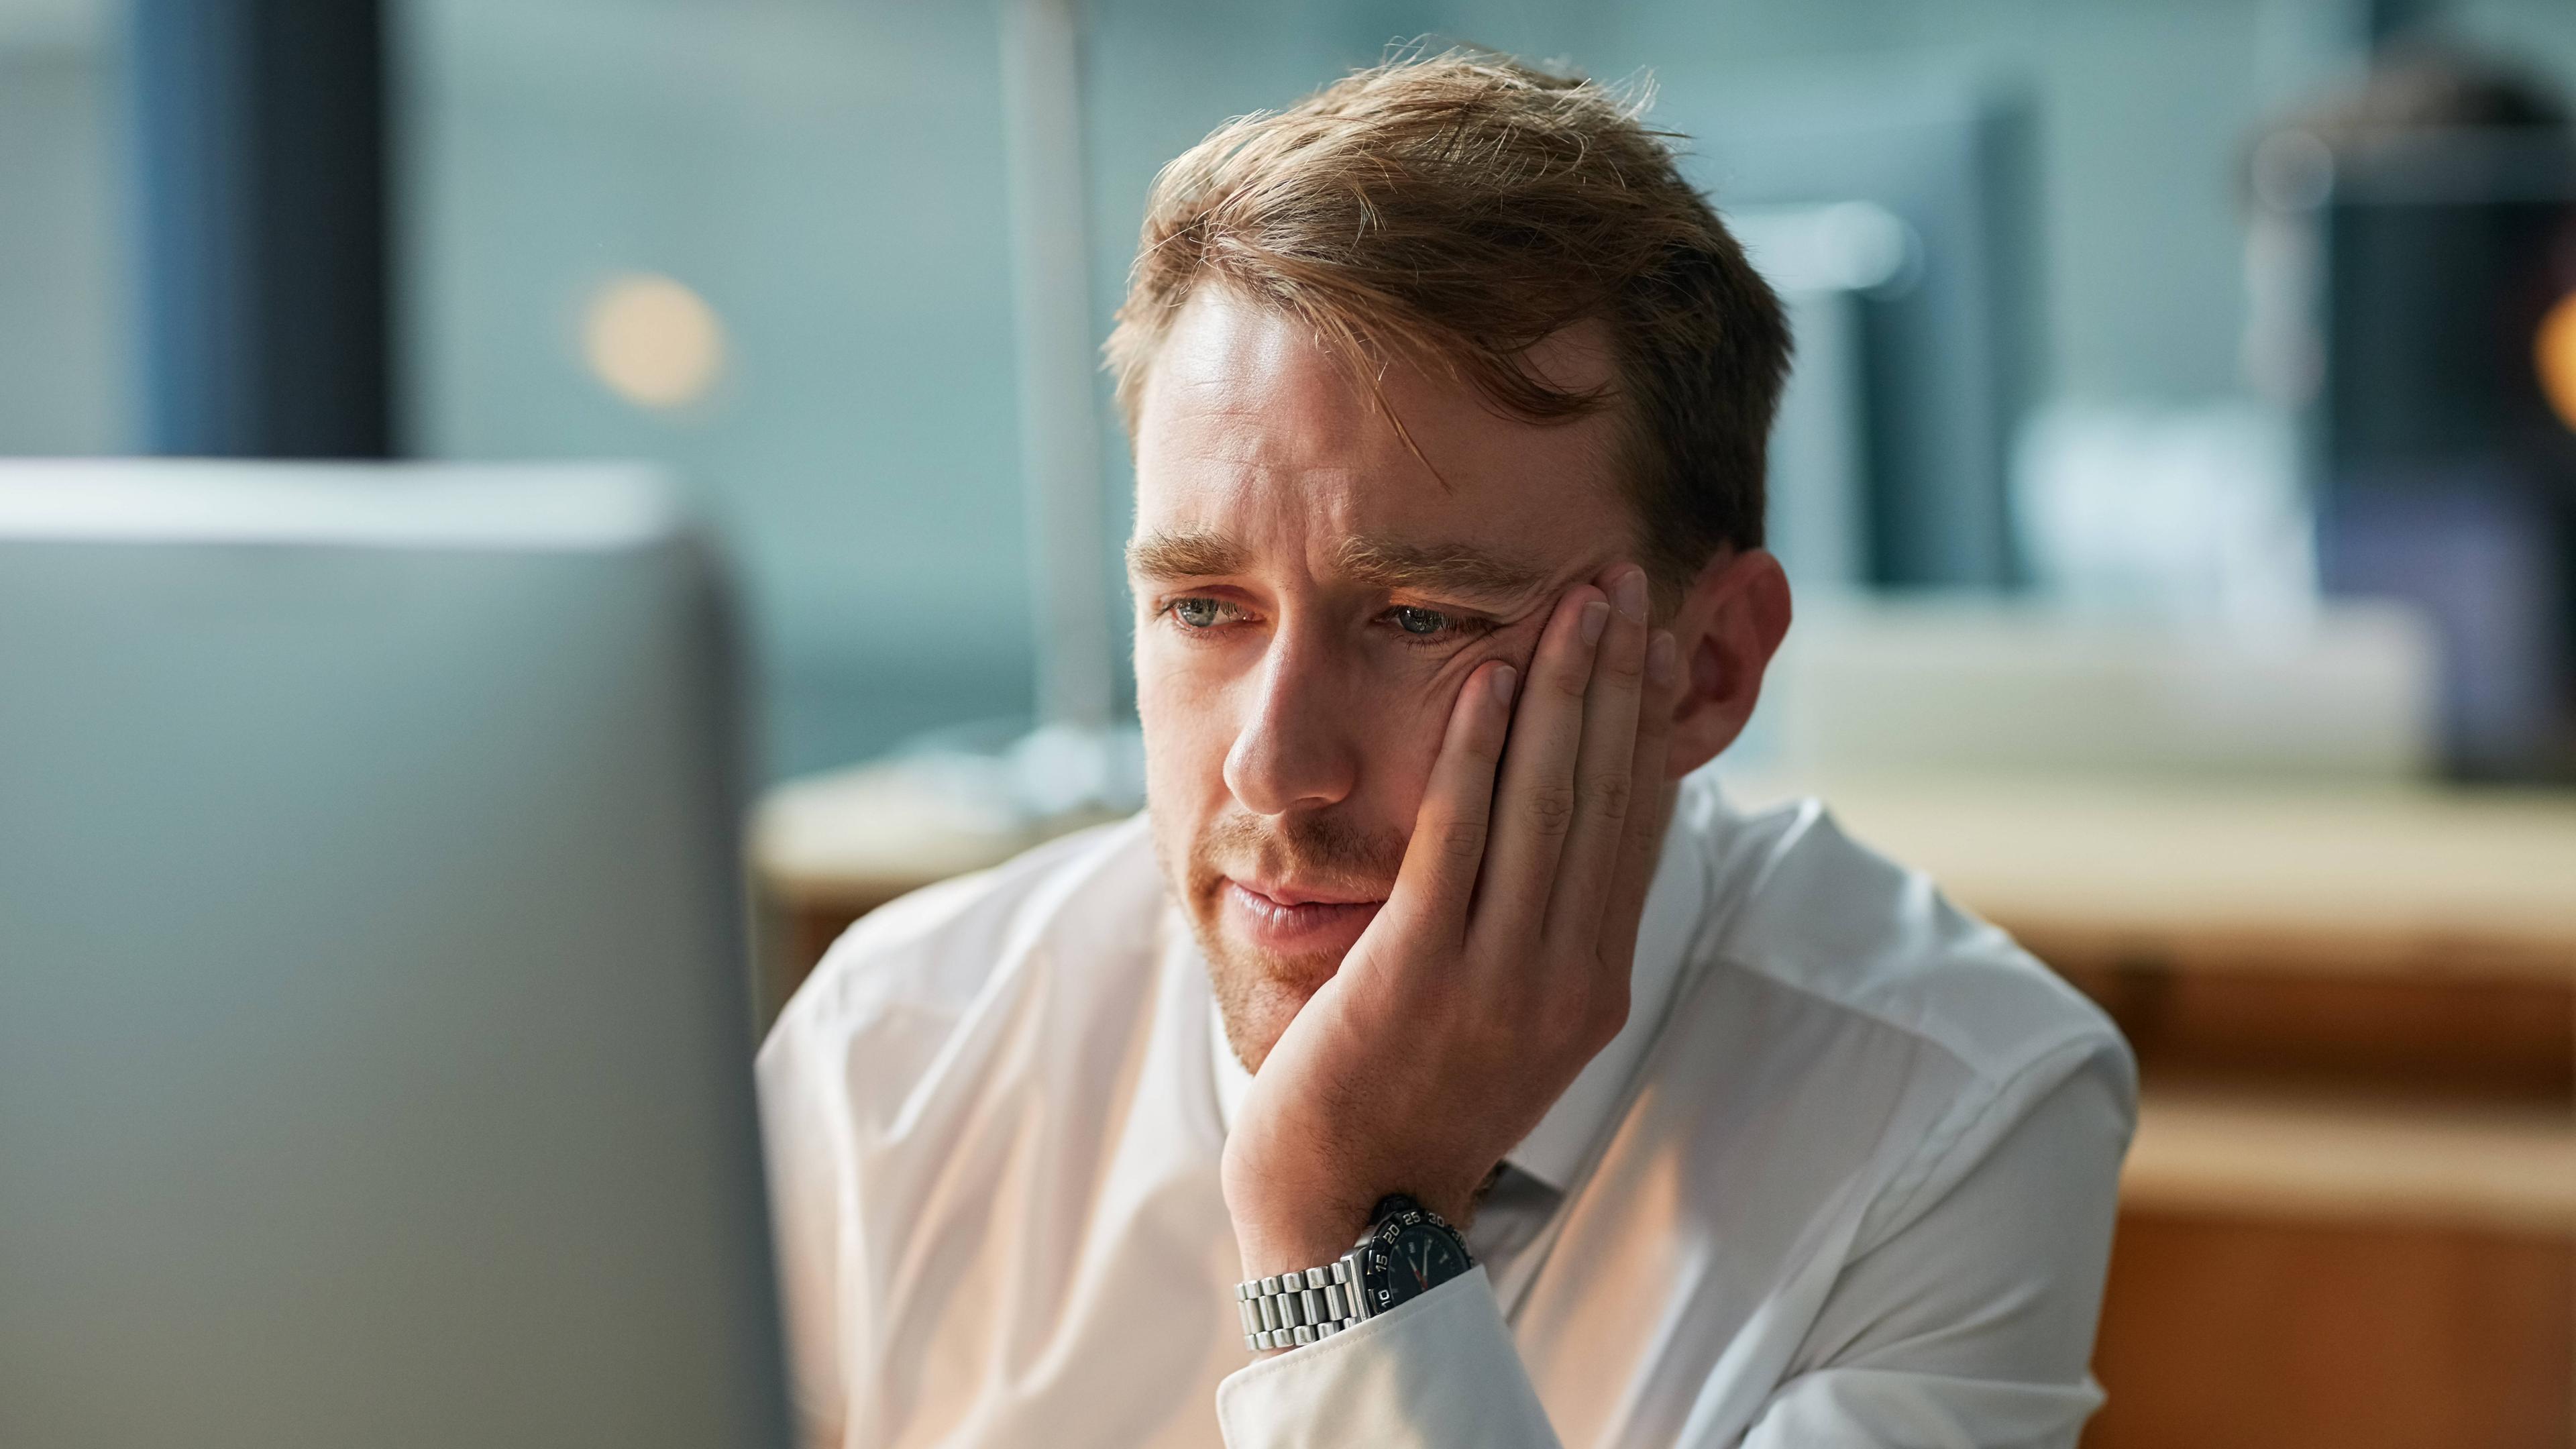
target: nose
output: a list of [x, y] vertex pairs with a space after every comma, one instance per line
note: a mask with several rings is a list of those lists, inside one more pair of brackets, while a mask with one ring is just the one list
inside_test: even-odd
[[1244, 808], [1258, 815], [1280, 815], [1301, 807], [1331, 806], [1350, 796], [1359, 775], [1357, 700], [1351, 695], [1351, 682], [1319, 641], [1300, 640], [1285, 631], [1278, 635], [1254, 683], [1245, 716], [1226, 758], [1224, 777], [1231, 792]]

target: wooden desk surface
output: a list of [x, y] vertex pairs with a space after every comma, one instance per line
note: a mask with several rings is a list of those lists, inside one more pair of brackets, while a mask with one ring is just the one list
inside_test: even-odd
[[[2563, 981], [2576, 972], [2576, 794], [2413, 787], [2356, 788], [2038, 780], [1982, 781], [1919, 779], [1841, 780], [1816, 791], [1852, 834], [1936, 878], [1950, 894], [2062, 965], [2108, 961], [2149, 950], [2174, 967], [2549, 976]], [[1755, 778], [1734, 787], [1739, 800], [1752, 806], [1803, 792]]]
[[1107, 817], [1077, 817], [1031, 825], [951, 788], [939, 778], [882, 766], [860, 766], [785, 782], [768, 792], [755, 807], [748, 840], [753, 874], [772, 900], [786, 909], [862, 911], [924, 885], [999, 863], [1046, 839]]
[[2143, 1096], [2138, 1130], [2121, 1179], [2124, 1210], [2364, 1225], [2424, 1225], [2565, 1238], [2576, 1237], [2576, 1117], [2562, 1106], [2360, 1099], [2168, 1085]]
[[[2568, 977], [2576, 972], [2576, 793], [2035, 779], [1852, 778], [1809, 789], [1757, 777], [1730, 782], [1730, 791], [1748, 807], [1815, 792], [1855, 836], [1932, 875], [1956, 898], [2062, 964], [2115, 961], [2145, 950], [2178, 967]], [[996, 862], [1054, 832], [962, 807], [927, 782], [861, 768], [784, 784], [763, 801], [753, 833], [754, 866], [771, 897], [790, 908], [867, 907], [934, 880]]]

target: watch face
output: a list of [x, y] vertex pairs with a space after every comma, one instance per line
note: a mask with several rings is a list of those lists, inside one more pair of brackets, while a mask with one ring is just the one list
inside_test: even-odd
[[1455, 1232], [1412, 1213], [1401, 1214], [1383, 1223], [1363, 1256], [1363, 1289], [1370, 1295], [1372, 1311], [1382, 1313], [1466, 1272], [1471, 1265]]

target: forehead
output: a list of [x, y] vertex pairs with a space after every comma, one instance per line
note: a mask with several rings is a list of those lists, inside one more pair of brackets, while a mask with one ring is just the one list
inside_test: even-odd
[[[1568, 575], [1627, 550], [1629, 506], [1614, 484], [1615, 414], [1607, 408], [1570, 422], [1544, 426], [1501, 413], [1468, 382], [1391, 362], [1377, 381], [1385, 403], [1294, 320], [1210, 288], [1185, 306], [1156, 355], [1137, 411], [1137, 537], [1215, 534], [1256, 555], [1294, 551], [1317, 563], [1347, 556], [1352, 539], [1412, 549], [1466, 547]], [[1612, 375], [1607, 346], [1590, 329], [1577, 328], [1550, 339], [1533, 353], [1534, 364], [1559, 385], [1592, 386]]]

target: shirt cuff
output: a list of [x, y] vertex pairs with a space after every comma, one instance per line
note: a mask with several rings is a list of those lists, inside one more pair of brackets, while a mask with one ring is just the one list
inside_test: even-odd
[[1559, 1444], [1517, 1353], [1483, 1265], [1386, 1313], [1318, 1342], [1254, 1362], [1221, 1380], [1217, 1392], [1218, 1417], [1228, 1449], [1318, 1449], [1363, 1444], [1391, 1449], [1558, 1449]]

